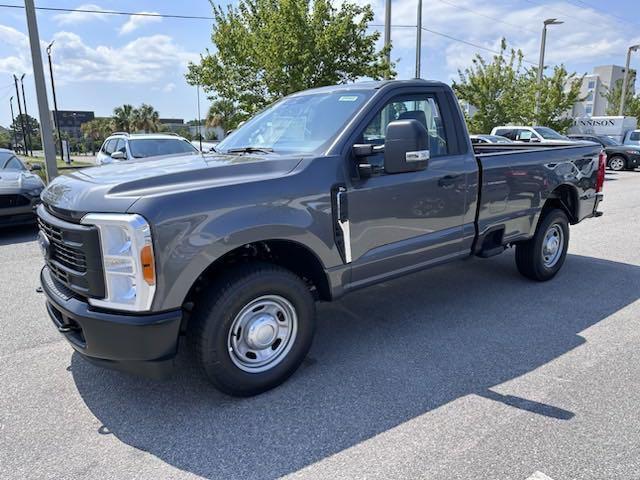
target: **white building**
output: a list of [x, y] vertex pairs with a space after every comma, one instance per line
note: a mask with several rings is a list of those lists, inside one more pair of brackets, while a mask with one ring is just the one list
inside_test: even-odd
[[[580, 97], [585, 99], [575, 103], [572, 112], [573, 117], [582, 117], [603, 116], [607, 115], [608, 102], [604, 95], [606, 95], [608, 89], [615, 87], [617, 81], [623, 79], [624, 75], [624, 67], [613, 65], [606, 65], [593, 68], [593, 73], [585, 75], [581, 88]], [[630, 85], [634, 88], [636, 72], [631, 69], [630, 78]]]

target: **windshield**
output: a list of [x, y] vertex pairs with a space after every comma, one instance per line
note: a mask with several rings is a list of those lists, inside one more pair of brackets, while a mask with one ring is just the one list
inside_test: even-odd
[[135, 158], [143, 158], [155, 156], [178, 154], [189, 154], [196, 153], [199, 151], [186, 140], [178, 139], [149, 138], [145, 139], [133, 139], [129, 140], [129, 146], [131, 154]]
[[546, 127], [534, 127], [534, 130], [543, 138], [547, 140], [567, 140], [567, 137], [564, 136], [555, 131], [550, 128]]
[[606, 146], [617, 146], [621, 144], [609, 136], [600, 136], [599, 138], [602, 143]]
[[16, 156], [11, 153], [0, 152], [0, 170], [14, 170], [23, 171], [27, 169], [24, 166]]
[[276, 103], [250, 120], [215, 147], [217, 151], [227, 153], [236, 149], [244, 149], [249, 148], [271, 150], [277, 153], [308, 153], [317, 151], [335, 137], [341, 129], [371, 95], [371, 91], [344, 91], [338, 92], [316, 93], [288, 97]]

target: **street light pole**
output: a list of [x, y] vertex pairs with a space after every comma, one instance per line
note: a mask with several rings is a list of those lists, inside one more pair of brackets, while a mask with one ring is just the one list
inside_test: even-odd
[[391, 38], [391, 0], [385, 0], [385, 13], [384, 36], [384, 47], [387, 49], [386, 58], [387, 63], [390, 64], [391, 62], [390, 46]]
[[421, 43], [422, 21], [422, 0], [418, 0], [417, 15], [417, 21], [416, 44], [416, 55], [415, 78], [421, 78]]
[[620, 104], [619, 112], [619, 116], [624, 116], [625, 105], [626, 101], [626, 96], [628, 86], [630, 65], [631, 53], [640, 49], [640, 44], [629, 47], [627, 54], [626, 61], [626, 65], [623, 80], [621, 97]]
[[563, 21], [559, 21], [555, 18], [545, 19], [544, 23], [541, 40], [539, 63], [537, 74], [537, 88], [535, 98], [535, 108], [536, 122], [538, 119], [538, 115], [540, 111], [540, 103], [541, 89], [543, 77], [544, 61], [546, 44], [547, 25], [556, 25], [564, 23]]
[[46, 90], [44, 71], [38, 30], [34, 0], [25, 0], [25, 8], [34, 77], [40, 123], [41, 136], [44, 150], [47, 180], [52, 181], [57, 175], [57, 170], [55, 146]]
[[17, 135], [15, 125], [15, 120], [14, 115], [13, 104], [12, 102], [14, 97], [12, 95], [10, 98], [10, 108], [11, 112], [12, 124], [13, 138], [14, 144], [16, 147], [18, 143], [17, 140]]
[[32, 144], [30, 136], [30, 132], [29, 117], [27, 111], [27, 106], [23, 80], [26, 74], [23, 74], [20, 79], [24, 109], [26, 120], [26, 130], [29, 148], [31, 156], [33, 157], [33, 151]]
[[54, 106], [54, 123], [57, 131], [59, 142], [61, 160], [64, 161], [64, 157], [63, 146], [61, 135], [58, 115], [58, 111], [56, 94], [53, 74], [52, 65], [51, 51], [54, 40], [47, 46], [46, 50], [48, 58], [48, 63], [49, 67], [51, 84], [52, 88], [52, 94]]
[[19, 115], [20, 123], [22, 132], [23, 146], [23, 150], [25, 157], [28, 153], [27, 151], [27, 147], [26, 132], [24, 122], [24, 118], [22, 114], [22, 109], [20, 99], [20, 95], [18, 85], [18, 80], [16, 75], [14, 73], [14, 81], [17, 99]]
[[198, 119], [197, 126], [199, 141], [199, 149], [202, 154], [202, 143], [201, 124], [201, 120], [200, 99], [200, 84], [198, 80], [197, 87], [197, 107]]

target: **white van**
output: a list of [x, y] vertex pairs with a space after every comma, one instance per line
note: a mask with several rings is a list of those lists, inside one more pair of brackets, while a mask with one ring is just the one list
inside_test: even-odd
[[561, 134], [550, 128], [541, 126], [497, 126], [491, 131], [491, 135], [498, 135], [506, 137], [513, 141], [519, 142], [551, 144], [564, 144], [571, 141], [569, 138]]

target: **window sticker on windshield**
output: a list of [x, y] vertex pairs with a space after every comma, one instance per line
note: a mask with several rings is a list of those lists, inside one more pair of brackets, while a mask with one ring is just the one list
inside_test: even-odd
[[340, 102], [352, 102], [357, 100], [359, 96], [355, 95], [351, 95], [349, 96], [340, 96], [339, 99]]

